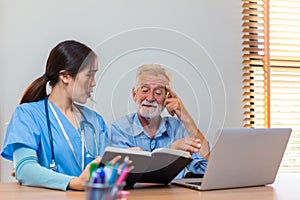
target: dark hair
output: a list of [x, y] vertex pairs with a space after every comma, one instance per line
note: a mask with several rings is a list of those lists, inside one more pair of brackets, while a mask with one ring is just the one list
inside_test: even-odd
[[20, 104], [28, 102], [33, 102], [41, 100], [45, 98], [47, 94], [46, 87], [48, 80], [50, 86], [54, 87], [59, 79], [59, 73], [63, 70], [65, 70], [67, 74], [75, 78], [78, 72], [79, 72], [87, 66], [93, 67], [95, 59], [97, 56], [91, 49], [85, 45], [79, 42], [72, 40], [68, 40], [60, 43], [52, 49], [49, 55], [46, 66], [46, 71], [44, 75], [38, 78], [29, 85], [25, 91], [20, 101]]

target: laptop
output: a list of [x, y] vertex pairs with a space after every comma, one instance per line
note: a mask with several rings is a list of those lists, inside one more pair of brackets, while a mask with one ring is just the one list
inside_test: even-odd
[[257, 186], [261, 186], [273, 183], [275, 179], [284, 153], [292, 130], [289, 128], [259, 128], [255, 129], [241, 128], [227, 128], [220, 131], [219, 137], [212, 149], [206, 170], [203, 178], [191, 178], [175, 179], [170, 183], [198, 190], [209, 190]]

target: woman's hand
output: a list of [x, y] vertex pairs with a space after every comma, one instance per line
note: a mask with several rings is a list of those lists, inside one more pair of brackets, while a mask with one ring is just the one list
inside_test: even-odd
[[[74, 177], [76, 178], [71, 179], [70, 183], [69, 181], [68, 189], [75, 190], [84, 190], [85, 188], [83, 184], [85, 182], [89, 180], [90, 168], [90, 164], [93, 163], [97, 163], [95, 164], [99, 165], [101, 161], [101, 157], [97, 157], [97, 158], [87, 165], [87, 166], [83, 171], [79, 177]], [[121, 157], [122, 156], [115, 156], [110, 162], [114, 165]]]

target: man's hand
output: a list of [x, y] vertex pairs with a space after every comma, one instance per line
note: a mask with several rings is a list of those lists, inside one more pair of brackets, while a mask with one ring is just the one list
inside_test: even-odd
[[195, 139], [188, 137], [184, 137], [186, 138], [179, 139], [172, 143], [171, 148], [172, 149], [176, 149], [190, 152], [192, 154], [198, 152], [200, 152], [199, 151], [201, 147], [201, 143], [200, 139]]
[[143, 149], [142, 148], [137, 146], [138, 147], [131, 147], [127, 149], [132, 150], [142, 151]]
[[[187, 151], [191, 153], [197, 152], [204, 158], [208, 160], [209, 158], [210, 151], [209, 144], [207, 140], [194, 121], [183, 104], [183, 103], [180, 99], [171, 88], [167, 85], [166, 88], [167, 95], [165, 100], [164, 105], [169, 113], [174, 117], [175, 113], [179, 120], [183, 123], [189, 134], [190, 138], [191, 142], [187, 140], [185, 141], [175, 141], [172, 145], [173, 147]], [[195, 150], [198, 149], [198, 151]]]
[[184, 106], [182, 102], [178, 96], [177, 98], [177, 96], [173, 90], [167, 85], [166, 87], [166, 91], [167, 93], [166, 98], [164, 104], [165, 107], [171, 116], [173, 116], [176, 114], [179, 119], [182, 120], [182, 116], [183, 118], [187, 113], [188, 115], [187, 111]]

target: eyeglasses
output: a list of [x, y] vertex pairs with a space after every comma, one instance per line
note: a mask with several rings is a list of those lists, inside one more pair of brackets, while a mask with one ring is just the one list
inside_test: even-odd
[[152, 138], [150, 141], [150, 150], [151, 152], [156, 148], [157, 142], [155, 138]]

